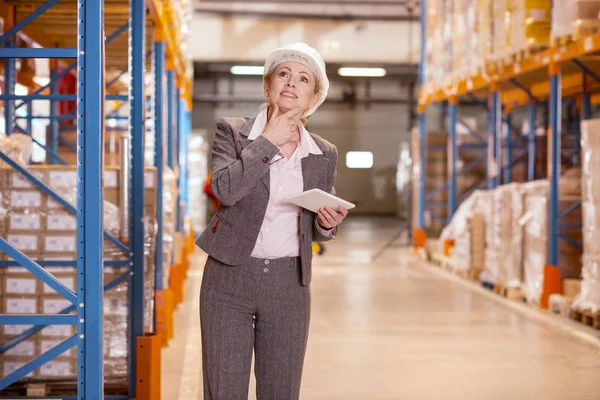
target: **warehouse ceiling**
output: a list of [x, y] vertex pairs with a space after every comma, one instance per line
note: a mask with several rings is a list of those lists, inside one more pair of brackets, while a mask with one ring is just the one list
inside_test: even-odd
[[193, 0], [194, 13], [198, 15], [209, 14], [223, 16], [244, 16], [301, 19], [372, 21], [418, 21], [420, 9], [420, 0], [247, 0], [243, 1], [223, 0], [208, 1], [204, 0]]

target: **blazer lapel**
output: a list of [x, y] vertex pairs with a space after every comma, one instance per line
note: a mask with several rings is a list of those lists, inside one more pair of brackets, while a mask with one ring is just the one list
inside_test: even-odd
[[248, 138], [253, 126], [256, 119], [257, 118], [251, 118], [243, 125], [240, 131], [240, 142], [242, 151], [247, 145], [248, 145], [254, 141], [249, 139]]
[[[257, 118], [255, 117], [248, 120], [243, 126], [240, 131], [240, 145], [242, 150], [251, 143], [254, 141], [248, 138], [250, 133]], [[268, 192], [270, 192], [270, 173], [265, 173], [260, 179], [265, 186]]]

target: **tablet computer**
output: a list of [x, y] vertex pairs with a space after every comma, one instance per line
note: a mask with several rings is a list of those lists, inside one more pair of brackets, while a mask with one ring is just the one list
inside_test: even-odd
[[325, 207], [329, 207], [336, 210], [341, 206], [349, 210], [355, 207], [355, 205], [331, 194], [316, 188], [304, 192], [286, 197], [287, 200], [301, 207], [317, 213], [320, 208]]

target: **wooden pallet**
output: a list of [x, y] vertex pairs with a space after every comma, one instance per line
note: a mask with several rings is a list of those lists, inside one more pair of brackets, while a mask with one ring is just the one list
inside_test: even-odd
[[[7, 397], [35, 396], [44, 397], [48, 396], [52, 397], [77, 396], [77, 383], [74, 381], [55, 379], [55, 380], [24, 379], [0, 391], [0, 396]], [[115, 379], [107, 378], [104, 383], [105, 395], [110, 396], [123, 396], [128, 394], [128, 383], [122, 379]]]
[[475, 268], [471, 268], [468, 273], [468, 279], [475, 282], [480, 282], [480, 278], [482, 270], [482, 269]]
[[524, 48], [517, 50], [511, 54], [512, 57], [511, 64], [518, 63], [522, 62], [525, 59], [530, 58], [540, 53], [548, 48], [548, 44], [532, 44]]
[[520, 288], [511, 287], [507, 287], [500, 283], [495, 283], [493, 291], [497, 294], [510, 300], [519, 301], [524, 301], [524, 296]]
[[600, 311], [592, 313], [592, 312], [587, 310], [583, 311], [577, 310], [571, 310], [569, 315], [572, 320], [579, 321], [585, 325], [590, 326], [596, 329], [600, 329]]

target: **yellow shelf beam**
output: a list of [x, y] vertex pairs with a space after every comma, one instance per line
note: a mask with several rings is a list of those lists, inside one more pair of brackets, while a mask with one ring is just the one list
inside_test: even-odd
[[186, 102], [191, 106], [191, 91], [192, 77], [189, 75], [187, 66], [190, 62], [184, 52], [181, 45], [181, 22], [178, 18], [178, 14], [173, 8], [171, 0], [150, 0], [149, 5], [150, 11], [157, 28], [162, 30], [166, 44], [167, 62], [167, 67], [173, 68], [177, 76], [178, 87], [180, 88]]

